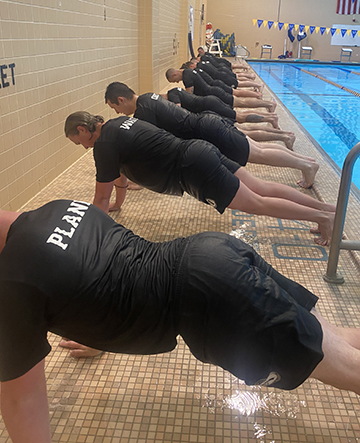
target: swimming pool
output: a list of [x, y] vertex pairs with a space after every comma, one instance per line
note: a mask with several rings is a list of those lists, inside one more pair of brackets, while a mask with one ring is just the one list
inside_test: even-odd
[[[349, 151], [360, 139], [360, 67], [347, 65], [296, 63], [287, 62], [283, 63], [249, 62], [251, 66], [313, 138], [338, 166], [342, 168], [345, 158]], [[354, 184], [360, 189], [360, 158], [355, 165], [352, 179]]]

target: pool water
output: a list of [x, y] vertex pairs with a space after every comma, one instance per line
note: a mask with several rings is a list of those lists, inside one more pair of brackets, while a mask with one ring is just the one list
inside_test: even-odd
[[[341, 168], [349, 151], [360, 139], [360, 67], [347, 65], [334, 65], [295, 63], [288, 62], [284, 63], [249, 62], [251, 66], [294, 116], [336, 164]], [[352, 181], [360, 190], [360, 159], [355, 164]], [[348, 88], [351, 92], [341, 89], [341, 87]], [[334, 82], [336, 86], [328, 82]], [[314, 75], [321, 77], [317, 79]]]

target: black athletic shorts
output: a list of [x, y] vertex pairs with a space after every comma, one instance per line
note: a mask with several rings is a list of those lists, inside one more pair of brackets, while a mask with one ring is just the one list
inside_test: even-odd
[[[204, 96], [207, 95], [214, 95], [221, 99], [222, 101], [228, 105], [233, 108], [234, 104], [234, 96], [231, 94], [226, 92], [221, 88], [217, 86], [209, 86], [209, 87], [206, 92], [208, 93], [200, 94]], [[194, 89], [194, 93], [196, 93], [195, 91]]]
[[178, 280], [179, 314], [179, 332], [193, 353], [199, 360], [219, 366], [230, 372], [250, 385], [260, 384], [288, 390], [296, 388], [307, 379], [323, 357], [322, 346], [322, 330], [320, 324], [313, 314], [309, 313], [319, 299], [300, 285], [282, 276], [260, 257], [252, 248], [241, 241], [226, 234], [207, 232], [190, 237], [189, 241], [179, 268]]
[[230, 106], [225, 104], [222, 100], [215, 96], [210, 95], [208, 96], [203, 97], [204, 106], [202, 110], [196, 111], [191, 111], [194, 112], [199, 112], [203, 111], [208, 110], [215, 112], [220, 115], [228, 118], [234, 121], [236, 121], [236, 111]]
[[214, 207], [218, 212], [223, 213], [233, 199], [240, 186], [240, 181], [234, 174], [240, 167], [240, 165], [224, 156], [215, 146], [203, 140], [193, 140], [183, 157], [180, 172], [180, 184], [184, 191], [201, 201]]
[[199, 119], [195, 129], [200, 138], [206, 140], [215, 145], [220, 151], [224, 155], [231, 160], [236, 161], [240, 166], [245, 166], [247, 163], [249, 155], [249, 143], [244, 133], [238, 130], [234, 125], [230, 125], [225, 119], [216, 114], [206, 113], [203, 117]]

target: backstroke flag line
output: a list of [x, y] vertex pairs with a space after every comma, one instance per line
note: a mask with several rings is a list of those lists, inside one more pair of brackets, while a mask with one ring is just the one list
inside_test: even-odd
[[347, 15], [360, 14], [360, 0], [337, 0], [337, 8], [336, 13], [339, 14]]

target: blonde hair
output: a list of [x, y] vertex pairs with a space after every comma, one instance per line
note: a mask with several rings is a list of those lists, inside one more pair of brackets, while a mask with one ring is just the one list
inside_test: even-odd
[[104, 118], [99, 115], [93, 115], [85, 111], [78, 111], [68, 116], [65, 122], [64, 130], [67, 138], [70, 135], [77, 135], [79, 132], [77, 128], [78, 126], [82, 126], [88, 129], [90, 133], [95, 133], [98, 123], [104, 123]]

